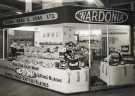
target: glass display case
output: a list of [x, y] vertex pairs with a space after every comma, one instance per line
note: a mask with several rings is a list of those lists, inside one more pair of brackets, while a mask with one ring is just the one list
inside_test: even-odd
[[19, 80], [32, 84], [47, 88], [53, 90], [65, 93], [72, 93], [77, 92], [88, 91], [89, 89], [89, 49], [83, 45], [79, 45], [79, 44], [75, 35], [77, 27], [66, 24], [56, 24], [54, 25], [46, 25], [34, 26], [24, 27], [8, 28], [7, 31], [7, 47], [7, 60], [8, 64], [5, 65], [11, 70], [6, 69], [3, 73], [3, 74], [9, 77]]

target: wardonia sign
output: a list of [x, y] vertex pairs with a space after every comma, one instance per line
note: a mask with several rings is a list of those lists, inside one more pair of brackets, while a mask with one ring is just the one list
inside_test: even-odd
[[79, 21], [86, 23], [112, 23], [110, 24], [115, 23], [120, 23], [118, 24], [123, 23], [124, 23], [128, 20], [128, 16], [127, 13], [120, 11], [112, 10], [98, 9], [82, 9], [84, 10], [80, 10], [75, 13], [75, 19], [77, 19]]

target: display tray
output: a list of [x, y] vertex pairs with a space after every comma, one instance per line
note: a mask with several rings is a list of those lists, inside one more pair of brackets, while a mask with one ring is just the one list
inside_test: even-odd
[[82, 68], [79, 70], [71, 70], [67, 69], [65, 70], [53, 68], [45, 68], [38, 66], [38, 69], [34, 69], [26, 68], [15, 66], [13, 64], [6, 60], [0, 60], [0, 75], [6, 76], [6, 77], [18, 80], [31, 84], [45, 88], [62, 93], [66, 94], [70, 94], [75, 93], [85, 92], [89, 91], [89, 69], [87, 68]]

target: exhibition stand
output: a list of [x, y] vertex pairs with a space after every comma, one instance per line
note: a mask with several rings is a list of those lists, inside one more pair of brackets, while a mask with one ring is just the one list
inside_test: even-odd
[[[117, 25], [128, 25], [128, 15], [126, 11], [113, 10], [107, 9], [98, 9], [86, 7], [78, 6], [63, 6], [59, 7], [32, 12], [3, 18], [1, 27], [3, 28], [3, 43], [4, 41], [3, 48], [3, 59], [0, 60], [0, 74], [4, 76], [42, 87], [59, 92], [67, 94], [74, 93], [90, 91], [91, 87], [91, 76], [90, 69], [91, 71], [93, 61], [91, 59], [93, 58], [93, 54], [91, 51], [91, 46], [92, 46], [91, 42], [93, 42], [93, 50], [99, 50], [95, 51], [100, 55], [101, 52], [103, 54], [99, 57], [105, 56], [105, 52], [106, 45], [98, 41], [106, 42], [104, 38], [108, 38], [106, 34], [108, 33], [103, 30], [99, 30], [93, 31], [93, 38], [96, 38], [96, 40], [91, 38], [90, 34], [91, 32], [91, 25], [97, 24], [101, 25], [103, 24], [112, 25], [110, 24]], [[134, 64], [127, 64], [114, 66], [105, 61], [101, 61], [100, 70], [100, 79], [107, 83], [108, 86], [113, 85], [113, 86], [117, 85], [134, 84], [135, 82], [134, 77], [135, 79], [134, 72]], [[128, 53], [130, 53], [130, 48], [129, 33], [121, 31], [120, 36], [127, 37], [126, 42], [119, 44], [120, 45], [115, 47], [118, 48], [124, 45], [129, 47]], [[101, 44], [98, 48], [94, 44], [95, 42]], [[112, 38], [116, 37], [112, 31], [110, 38], [112, 34]], [[110, 46], [113, 47], [114, 43]], [[88, 34], [84, 34], [85, 31]]]

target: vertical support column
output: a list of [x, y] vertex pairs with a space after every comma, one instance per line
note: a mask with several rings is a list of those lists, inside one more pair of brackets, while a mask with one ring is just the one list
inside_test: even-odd
[[89, 34], [88, 33], [89, 36], [89, 46], [88, 44], [89, 48], [89, 79], [88, 77], [89, 81], [89, 91], [91, 91], [91, 65], [92, 67], [91, 62], [91, 54], [92, 56], [91, 49], [91, 41], [90, 43], [91, 35], [91, 24], [88, 25], [89, 27], [88, 26], [89, 30], [88, 28]]
[[[107, 56], [109, 56], [109, 25], [107, 23]], [[109, 63], [109, 62], [108, 61], [108, 63]]]
[[32, 12], [32, 0], [25, 0], [25, 12]]
[[8, 51], [7, 46], [8, 42], [7, 41], [7, 29], [3, 29], [2, 31], [3, 35], [3, 54], [2, 52], [3, 56], [2, 59], [4, 60], [7, 56], [7, 51], [8, 53], [7, 49]]
[[[134, 45], [135, 47], [134, 42], [135, 44], [134, 39], [135, 39], [134, 32], [134, 25], [130, 25], [130, 48], [131, 52], [130, 50], [132, 56], [134, 56], [135, 55], [134, 52]], [[131, 9], [131, 11], [134, 11], [134, 5], [135, 3], [130, 2], [132, 3], [130, 3]]]
[[8, 56], [8, 50], [9, 52], [8, 47], [8, 29], [4, 29], [4, 44], [5, 52], [4, 50], [5, 53], [4, 58], [7, 58]]
[[58, 7], [63, 5], [63, 0], [54, 0], [56, 1], [52, 0], [42, 0], [42, 9], [46, 9], [51, 8]]
[[134, 56], [135, 55], [134, 52], [134, 42], [135, 44], [134, 39], [135, 39], [134, 34], [134, 26], [132, 25], [130, 25], [130, 45], [131, 55]]
[[5, 58], [5, 30], [3, 28], [2, 32], [3, 30], [3, 61]]
[[89, 68], [91, 68], [91, 55], [92, 57], [91, 48], [91, 41], [90, 43], [91, 35], [91, 25], [89, 23], [88, 27], [89, 25], [89, 35], [88, 33], [89, 37]]
[[0, 59], [3, 59], [3, 30], [4, 29], [0, 28]]
[[49, 6], [50, 1], [49, 3], [50, 0], [42, 0], [42, 9], [48, 9], [50, 5]]

